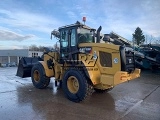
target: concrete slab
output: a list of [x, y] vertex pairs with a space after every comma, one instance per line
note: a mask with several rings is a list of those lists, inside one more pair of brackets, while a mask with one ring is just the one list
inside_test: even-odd
[[133, 109], [132, 110], [130, 113], [124, 116], [123, 115], [123, 120], [136, 120], [134, 119], [139, 120], [160, 120], [160, 96], [158, 95], [160, 92], [160, 87], [157, 87], [157, 89], [155, 89], [151, 95], [146, 97], [144, 100], [142, 100], [140, 104], [139, 104]]
[[53, 78], [50, 85], [46, 89], [40, 90], [33, 87], [32, 83], [30, 78], [25, 78], [23, 79], [15, 76], [16, 72], [16, 68], [0, 68], [0, 119], [5, 120], [23, 120], [21, 119], [30, 120], [49, 120], [53, 119], [58, 120], [83, 120], [81, 119], [88, 120], [133, 120], [160, 120], [160, 113], [159, 115], [160, 108], [160, 99], [159, 95], [160, 91], [160, 74], [153, 73], [149, 72], [142, 72], [141, 78], [128, 82], [121, 84], [117, 86], [111, 91], [107, 93], [101, 94], [95, 93], [83, 102], [79, 103], [74, 103], [65, 98], [62, 89], [55, 87]]

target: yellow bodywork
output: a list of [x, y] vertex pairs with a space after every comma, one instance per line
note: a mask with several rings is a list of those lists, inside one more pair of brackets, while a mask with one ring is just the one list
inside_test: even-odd
[[[88, 69], [86, 69], [95, 88], [102, 89], [107, 89], [124, 82], [135, 79], [135, 78], [140, 77], [140, 69], [135, 69], [134, 72], [133, 72], [129, 74], [128, 72], [122, 71], [121, 70], [120, 58], [119, 47], [118, 45], [107, 44], [101, 43], [95, 43], [97, 44], [91, 43], [90, 46], [92, 46], [92, 54], [94, 54], [96, 50], [97, 57], [98, 56], [97, 60], [89, 59], [89, 61], [93, 61], [88, 64], [89, 62], [88, 61], [84, 59], [83, 54], [80, 54], [79, 57], [80, 59], [81, 57], [84, 64], [87, 68]], [[105, 67], [101, 66], [99, 56], [99, 51], [101, 51], [106, 52], [111, 54], [112, 58], [112, 67]], [[81, 46], [79, 47], [86, 47], [89, 45], [84, 43], [79, 45]], [[120, 61], [119, 62], [115, 64], [113, 60], [116, 58]], [[92, 56], [91, 54], [88, 54], [88, 56]], [[92, 65], [95, 64], [94, 66]], [[87, 57], [89, 58], [91, 57]], [[92, 66], [89, 66], [90, 65]], [[90, 67], [87, 67], [88, 66]]]
[[[40, 61], [40, 62], [43, 66], [47, 77], [55, 77], [55, 80], [63, 79], [62, 78], [61, 74], [63, 73], [62, 69], [61, 64], [60, 65], [58, 59], [59, 61], [59, 53], [57, 52], [49, 52], [48, 54], [44, 54], [44, 61]], [[49, 69], [47, 63], [48, 60], [52, 59], [50, 60], [52, 60], [54, 65], [53, 64], [52, 68]]]
[[106, 84], [112, 86], [114, 86], [121, 83], [134, 79], [138, 77], [140, 77], [140, 69], [135, 69], [135, 71], [134, 72], [129, 74], [127, 72], [119, 71], [115, 73], [117, 74], [112, 75], [102, 74], [100, 78], [100, 83], [102, 84]]
[[[79, 53], [78, 57], [80, 62], [81, 61], [82, 61], [86, 69], [85, 68], [86, 74], [87, 72], [92, 83], [94, 88], [101, 89], [107, 89], [119, 84], [127, 81], [132, 80], [140, 76], [140, 69], [135, 69], [132, 73], [124, 72], [126, 71], [121, 71], [121, 63], [119, 47], [121, 46], [104, 43], [82, 43], [78, 45], [80, 46], [78, 47], [92, 47], [92, 49], [91, 53], [86, 53], [88, 54], [83, 53]], [[46, 76], [51, 77], [55, 77], [55, 80], [62, 80], [65, 72], [69, 67], [64, 67], [66, 66], [70, 66], [65, 64], [66, 65], [59, 64], [59, 53], [57, 52], [49, 52], [49, 53], [44, 55], [44, 59], [43, 63], [41, 60], [41, 63], [43, 66], [45, 70]], [[102, 66], [100, 63], [100, 51], [110, 54], [112, 62], [111, 60], [110, 62], [111, 66], [109, 67]], [[53, 60], [54, 65], [53, 66], [53, 67], [49, 69], [46, 61], [50, 59]], [[95, 59], [93, 58], [93, 54], [97, 55], [97, 59]], [[115, 57], [117, 61], [118, 60], [116, 64], [114, 61]]]
[[49, 77], [54, 77], [55, 73], [54, 75], [53, 69], [49, 69], [46, 62], [42, 61], [38, 61], [43, 65], [45, 72], [46, 76]]

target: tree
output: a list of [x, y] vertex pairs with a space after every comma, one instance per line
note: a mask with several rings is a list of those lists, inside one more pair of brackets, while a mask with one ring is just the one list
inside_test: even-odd
[[134, 33], [133, 32], [134, 43], [138, 45], [139, 45], [145, 42], [145, 36], [144, 36], [142, 31], [141, 28], [137, 27]]
[[56, 44], [58, 43], [54, 44], [53, 49], [58, 50], [56, 51], [60, 51], [60, 48], [58, 44]]
[[43, 52], [44, 50], [44, 46], [39, 46], [39, 47], [36, 45], [31, 45], [30, 47], [29, 45], [29, 50], [32, 51], [39, 51]]
[[44, 46], [39, 46], [38, 49], [39, 47], [39, 51], [43, 52], [44, 50]]
[[32, 51], [39, 51], [39, 48], [35, 45], [31, 45], [30, 47], [29, 45], [29, 50]]
[[39, 47], [35, 45], [33, 45], [29, 46], [29, 50], [32, 51], [39, 51], [43, 52], [45, 47], [46, 48], [47, 48], [51, 50], [55, 50], [60, 51], [60, 46], [59, 48], [60, 44], [59, 46], [57, 43], [52, 46], [39, 46]]

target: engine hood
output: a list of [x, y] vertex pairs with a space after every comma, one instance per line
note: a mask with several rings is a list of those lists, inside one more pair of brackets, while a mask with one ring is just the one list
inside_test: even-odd
[[79, 47], [93, 47], [106, 48], [110, 49], [119, 50], [120, 46], [121, 45], [116, 45], [105, 43], [81, 43], [80, 42]]

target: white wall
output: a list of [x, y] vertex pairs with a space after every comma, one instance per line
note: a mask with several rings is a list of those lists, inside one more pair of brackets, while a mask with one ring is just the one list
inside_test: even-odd
[[14, 63], [18, 64], [20, 58], [23, 57], [39, 57], [37, 56], [41, 57], [43, 54], [43, 52], [35, 51], [30, 51], [27, 49], [18, 49], [14, 50], [0, 50], [0, 63], [4, 64], [16, 62]]
[[29, 53], [28, 57], [39, 57], [37, 56], [41, 57], [43, 54], [43, 52], [35, 51], [29, 51]]

